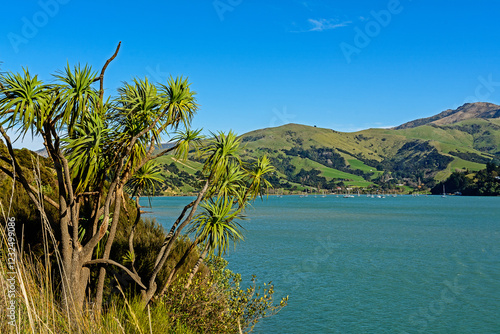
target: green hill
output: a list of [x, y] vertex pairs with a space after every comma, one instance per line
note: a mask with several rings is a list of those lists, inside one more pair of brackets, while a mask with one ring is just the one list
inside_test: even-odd
[[[352, 187], [394, 189], [401, 186], [431, 188], [438, 182], [444, 180], [455, 171], [463, 170], [476, 171], [483, 169], [489, 161], [497, 161], [500, 156], [500, 106], [489, 103], [465, 104], [456, 110], [448, 110], [435, 116], [407, 123], [392, 129], [370, 129], [349, 133], [339, 132], [335, 130], [296, 124], [291, 124], [252, 131], [241, 136], [244, 147], [243, 159], [250, 159], [266, 154], [278, 171], [270, 180], [274, 187], [300, 191], [308, 188], [336, 190], [340, 188]], [[159, 160], [165, 171], [163, 175], [168, 185], [163, 188], [162, 192], [186, 192], [195, 190], [196, 172], [200, 170], [202, 164], [192, 161], [178, 162], [167, 156]], [[175, 176], [169, 174], [169, 169], [177, 168], [184, 174]]]
[[[491, 118], [499, 114], [500, 107], [492, 104], [479, 103], [463, 106], [455, 111], [448, 111], [443, 114], [447, 118], [434, 117], [432, 122], [419, 122], [424, 125], [409, 126], [411, 122], [393, 129], [371, 129], [350, 133], [344, 133], [329, 129], [293, 124], [253, 131], [242, 136], [242, 140], [246, 145], [246, 153], [250, 158], [265, 154], [270, 156], [283, 176], [275, 186], [285, 183], [285, 180], [313, 187], [320, 185], [332, 188], [333, 184], [342, 182], [346, 186], [367, 186], [374, 185], [390, 188], [398, 184], [403, 184], [413, 187], [423, 184], [430, 188], [438, 181], [444, 180], [453, 172], [457, 170], [477, 171], [485, 168], [487, 162], [500, 158], [500, 118]], [[326, 182], [311, 176], [309, 181], [305, 176], [315, 170], [319, 171], [318, 176], [324, 177]], [[317, 164], [303, 163], [304, 157]], [[474, 118], [467, 114], [469, 109], [474, 116], [486, 118]], [[299, 174], [303, 179], [296, 179]]]

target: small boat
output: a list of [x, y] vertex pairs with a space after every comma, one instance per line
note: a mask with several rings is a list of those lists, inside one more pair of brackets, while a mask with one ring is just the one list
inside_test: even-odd
[[342, 197], [347, 198], [354, 198], [355, 196], [350, 194], [349, 191]]

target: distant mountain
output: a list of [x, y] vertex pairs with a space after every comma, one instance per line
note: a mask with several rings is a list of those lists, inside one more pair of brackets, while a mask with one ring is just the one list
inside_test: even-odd
[[483, 119], [500, 118], [500, 106], [495, 104], [482, 102], [476, 103], [467, 103], [456, 109], [455, 110], [449, 109], [431, 117], [419, 119], [405, 123], [394, 128], [395, 130], [412, 128], [428, 124], [443, 125], [447, 125], [452, 124], [469, 119], [475, 119], [473, 118]]
[[438, 181], [443, 180], [456, 170], [478, 171], [485, 168], [487, 162], [500, 159], [500, 106], [489, 103], [474, 103], [465, 105], [455, 110], [448, 110], [435, 116], [406, 123], [394, 129], [371, 129], [350, 133], [344, 133], [333, 130], [296, 124], [288, 124], [283, 126], [258, 130], [240, 136], [246, 145], [246, 154], [249, 159], [267, 154], [279, 172], [272, 181], [275, 187], [289, 188], [318, 187], [325, 189], [335, 189], [339, 186], [364, 187], [379, 186], [391, 188], [402, 184], [414, 187], [421, 185], [431, 187]]
[[44, 148], [42, 149], [40, 149], [35, 151], [33, 151], [37, 154], [43, 157], [48, 157], [48, 154], [46, 149]]

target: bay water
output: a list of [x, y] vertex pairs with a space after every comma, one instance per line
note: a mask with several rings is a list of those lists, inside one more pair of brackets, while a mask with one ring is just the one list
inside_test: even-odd
[[[258, 200], [246, 212], [248, 220], [243, 221], [245, 241], [232, 248], [226, 256], [230, 269], [241, 274], [248, 285], [252, 274], [256, 275], [260, 284], [272, 281], [275, 287], [276, 303], [282, 297], [289, 295], [289, 305], [276, 315], [262, 320], [255, 328], [255, 333], [500, 333], [500, 197], [417, 196], [404, 196], [380, 198], [358, 197], [346, 198], [329, 195], [325, 197], [310, 195], [306, 197], [294, 196], [270, 196], [262, 201]], [[152, 216], [168, 229], [184, 205], [191, 200], [186, 197], [158, 197], [152, 199]]]

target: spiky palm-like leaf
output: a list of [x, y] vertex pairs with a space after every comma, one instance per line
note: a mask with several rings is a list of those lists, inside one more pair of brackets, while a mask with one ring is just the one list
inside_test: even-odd
[[225, 197], [230, 198], [231, 197], [235, 198], [239, 202], [243, 200], [243, 195], [246, 188], [245, 182], [245, 178], [246, 174], [242, 169], [240, 164], [236, 161], [230, 161], [226, 167], [224, 172], [217, 180], [217, 181], [210, 190], [207, 195], [207, 197], [214, 197], [212, 196]]
[[161, 169], [156, 163], [152, 161], [148, 161], [145, 165], [141, 167], [127, 183], [125, 189], [132, 197], [144, 195], [153, 195], [155, 192], [157, 186], [162, 182], [161, 173]]
[[135, 253], [132, 251], [128, 250], [125, 255], [122, 256], [122, 259], [125, 264], [129, 263], [133, 263], [135, 260]]
[[163, 99], [162, 109], [168, 110], [167, 117], [168, 124], [172, 126], [172, 128], [177, 129], [181, 123], [185, 128], [189, 128], [192, 119], [198, 108], [195, 97], [196, 93], [190, 89], [190, 83], [188, 82], [188, 78], [178, 77], [177, 78], [169, 77], [167, 81], [167, 85], [160, 84], [159, 91]]
[[201, 140], [205, 137], [202, 135], [200, 135], [202, 129], [193, 130], [189, 129], [184, 130], [178, 130], [176, 136], [172, 137], [172, 141], [176, 143], [175, 155], [177, 159], [186, 160], [191, 147], [194, 147], [196, 150], [201, 144]]
[[250, 181], [249, 189], [250, 199], [254, 199], [265, 189], [267, 190], [271, 185], [269, 181], [265, 177], [269, 175], [275, 171], [275, 168], [271, 165], [270, 161], [267, 156], [262, 156], [257, 159], [251, 166], [249, 171]]
[[[118, 124], [122, 129], [120, 130], [126, 130], [123, 134], [127, 140], [127, 136], [134, 136], [140, 133], [146, 127], [153, 123], [160, 114], [160, 108], [162, 100], [155, 85], [146, 79], [134, 79], [132, 84], [126, 83], [118, 91], [120, 95], [117, 101], [117, 110], [119, 111], [116, 118]], [[148, 132], [144, 135], [149, 136], [151, 132]], [[158, 134], [153, 130], [154, 136]], [[158, 123], [155, 128], [156, 129], [159, 127]], [[156, 138], [158, 142], [161, 138]]]
[[65, 148], [75, 183], [77, 192], [85, 189], [91, 185], [95, 185], [105, 178], [105, 174], [111, 162], [109, 156], [110, 132], [105, 123], [105, 114], [99, 113], [93, 110], [86, 113], [82, 118], [81, 122], [73, 127], [73, 136], [63, 139], [67, 144]]
[[234, 220], [245, 218], [238, 210], [233, 209], [233, 204], [231, 200], [226, 197], [212, 198], [201, 204], [203, 210], [196, 218], [193, 222], [190, 229], [191, 233], [196, 233], [196, 237], [209, 244], [209, 249], [213, 252], [217, 251], [219, 255], [225, 254], [229, 247], [230, 243], [236, 243], [243, 239], [241, 229], [241, 225]]
[[14, 74], [10, 73], [4, 74], [0, 74], [0, 81], [3, 87], [0, 93], [0, 113], [2, 117], [6, 116], [3, 124], [7, 123], [7, 128], [12, 128], [20, 125], [20, 130], [23, 137], [30, 129], [33, 136], [39, 133], [46, 119], [51, 98], [51, 86], [43, 84], [43, 81], [38, 80], [38, 76], [31, 76], [27, 69], [23, 69], [23, 74]]
[[220, 179], [224, 174], [230, 162], [235, 161], [242, 163], [239, 157], [240, 147], [240, 141], [234, 132], [230, 131], [226, 134], [220, 131], [217, 135], [212, 133], [213, 137], [209, 142], [207, 147], [203, 151], [203, 155], [207, 157], [203, 169], [204, 173], [210, 177], [212, 177], [216, 180]]
[[80, 122], [86, 113], [97, 105], [99, 98], [99, 93], [92, 85], [96, 78], [97, 74], [92, 71], [91, 67], [86, 65], [82, 68], [80, 65], [74, 66], [73, 71], [68, 63], [66, 68], [53, 76], [61, 83], [54, 85], [54, 89], [56, 96], [55, 102], [60, 113], [58, 118], [60, 119], [59, 123], [61, 128], [66, 126], [69, 138], [73, 135], [73, 130], [76, 124]]
[[[126, 164], [133, 168], [146, 156], [147, 150], [153, 139], [153, 145], [160, 143], [160, 133], [161, 123], [156, 122], [160, 114], [161, 98], [158, 93], [156, 86], [145, 79], [134, 79], [132, 84], [125, 83], [118, 91], [120, 95], [115, 102], [115, 111], [111, 117], [113, 130], [113, 135], [116, 144], [120, 151], [119, 155], [123, 156], [131, 139], [139, 136], [133, 146], [131, 151], [126, 157]], [[144, 129], [149, 127], [152, 123], [155, 126], [149, 131], [142, 133]]]

